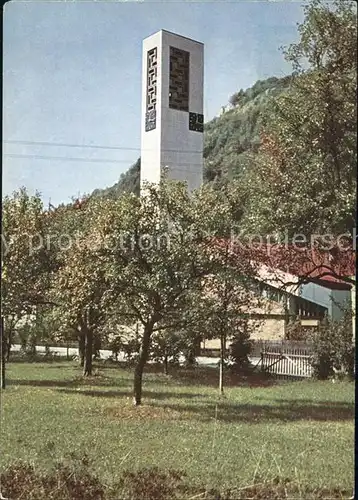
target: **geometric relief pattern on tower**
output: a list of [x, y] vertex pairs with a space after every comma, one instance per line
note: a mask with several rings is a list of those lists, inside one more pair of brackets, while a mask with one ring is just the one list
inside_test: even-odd
[[185, 111], [189, 111], [189, 52], [174, 47], [170, 47], [170, 60], [169, 83], [169, 108]]
[[199, 132], [203, 132], [204, 130], [204, 118], [203, 114], [189, 112], [189, 130]]
[[145, 126], [145, 130], [148, 131], [152, 130], [156, 128], [156, 114], [157, 92], [157, 49], [156, 47], [148, 51], [147, 56], [147, 88], [146, 105]]

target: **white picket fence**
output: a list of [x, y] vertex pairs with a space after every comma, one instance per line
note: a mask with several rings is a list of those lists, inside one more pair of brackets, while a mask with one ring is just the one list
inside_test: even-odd
[[311, 343], [294, 341], [284, 341], [260, 341], [255, 343], [254, 350], [260, 358], [258, 366], [262, 371], [285, 378], [308, 378], [312, 377], [313, 371], [311, 364], [311, 358], [312, 348]]

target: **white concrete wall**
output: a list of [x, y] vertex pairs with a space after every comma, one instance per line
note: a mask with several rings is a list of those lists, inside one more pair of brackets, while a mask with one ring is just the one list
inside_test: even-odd
[[[162, 50], [162, 40], [161, 31], [143, 40], [142, 48], [142, 102], [141, 125], [141, 172], [140, 179], [142, 184], [144, 180], [149, 182], [158, 183], [160, 179], [160, 162], [161, 128], [161, 100], [160, 83], [162, 79], [162, 63], [160, 55]], [[157, 90], [156, 121], [156, 128], [148, 132], [145, 131], [146, 99], [147, 97], [147, 52], [155, 47], [157, 47], [158, 53], [157, 72]]]
[[[201, 187], [203, 176], [203, 133], [189, 130], [189, 112], [169, 108], [169, 64], [170, 46], [190, 52], [189, 89], [189, 111], [203, 114], [203, 88], [204, 48], [203, 44], [163, 30], [143, 40], [143, 57], [142, 112], [141, 171], [141, 184], [145, 180], [158, 183], [163, 166], [168, 168], [168, 177], [174, 180], [187, 181], [189, 191]], [[147, 51], [158, 46], [157, 113], [156, 130], [145, 132], [146, 85], [147, 65]]]

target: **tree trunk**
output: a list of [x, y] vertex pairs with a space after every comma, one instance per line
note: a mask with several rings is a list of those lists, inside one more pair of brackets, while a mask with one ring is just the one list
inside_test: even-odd
[[86, 328], [85, 337], [85, 353], [84, 357], [83, 376], [90, 376], [92, 375], [92, 371], [93, 349], [93, 332], [91, 328]]
[[12, 340], [10, 339], [8, 339], [6, 343], [6, 362], [9, 362], [10, 360], [10, 356], [12, 344]]
[[1, 357], [0, 355], [1, 372], [0, 376], [1, 380], [1, 389], [5, 389], [5, 343], [4, 320], [3, 316], [2, 318], [1, 316], [0, 327], [0, 345]]
[[164, 360], [164, 374], [167, 375], [168, 375], [168, 357], [167, 353], [165, 353]]
[[[4, 338], [4, 343], [6, 350], [6, 362], [9, 362], [10, 358], [11, 349], [12, 345], [13, 333], [14, 325], [11, 321], [8, 333], [7, 338]], [[4, 333], [4, 337], [6, 337], [5, 334], [5, 330]]]
[[31, 337], [30, 340], [29, 354], [32, 356], [35, 356], [37, 352], [36, 347], [37, 342], [36, 341], [36, 337]]
[[195, 347], [196, 346], [192, 345], [188, 348], [188, 350], [186, 354], [186, 365], [189, 367], [193, 367], [195, 364], [196, 359], [195, 352]]
[[141, 404], [142, 388], [142, 380], [143, 372], [148, 356], [149, 348], [152, 331], [154, 324], [150, 324], [145, 326], [143, 336], [139, 353], [139, 358], [137, 364], [135, 368], [134, 377], [133, 404], [138, 407]]
[[79, 363], [81, 367], [84, 367], [85, 353], [85, 337], [84, 333], [81, 332], [78, 337], [78, 345], [79, 359]]
[[100, 357], [101, 342], [99, 336], [97, 335], [95, 336], [94, 337], [93, 345], [94, 355], [94, 359], [99, 359]]
[[220, 353], [219, 374], [219, 391], [220, 395], [223, 395], [224, 391], [224, 368], [226, 349], [226, 339], [224, 334], [222, 334], [220, 340]]

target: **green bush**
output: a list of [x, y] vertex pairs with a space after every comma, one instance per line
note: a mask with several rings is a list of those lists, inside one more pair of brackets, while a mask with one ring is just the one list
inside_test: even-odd
[[121, 350], [122, 346], [121, 338], [118, 336], [116, 337], [115, 337], [109, 342], [108, 347], [111, 350], [113, 357], [116, 361], [118, 360], [118, 356]]
[[338, 321], [334, 321], [327, 319], [311, 336], [313, 344], [312, 366], [315, 377], [322, 380], [327, 379], [335, 375], [337, 372], [350, 378], [354, 378], [354, 370], [355, 350], [352, 338], [352, 312], [348, 307], [344, 312], [342, 318]]
[[140, 347], [140, 343], [138, 339], [135, 338], [124, 342], [122, 342], [120, 350], [124, 352], [124, 354], [126, 361], [130, 364], [132, 364], [136, 362], [138, 358], [139, 354]]
[[250, 339], [250, 333], [249, 328], [244, 324], [241, 329], [238, 330], [233, 338], [230, 346], [229, 355], [229, 359], [232, 363], [232, 369], [237, 372], [240, 371], [245, 371], [249, 369], [250, 363], [248, 357], [252, 350], [252, 342]]
[[300, 341], [307, 340], [311, 336], [313, 331], [315, 331], [311, 328], [315, 328], [317, 327], [313, 327], [307, 328], [303, 327], [300, 320], [292, 322], [291, 322], [286, 326], [285, 333], [285, 338], [288, 340], [296, 341]]
[[179, 360], [183, 343], [181, 335], [175, 332], [167, 331], [162, 332], [158, 332], [153, 335], [151, 344], [150, 355], [150, 359], [158, 363], [162, 363], [169, 362], [172, 364], [179, 364]]

